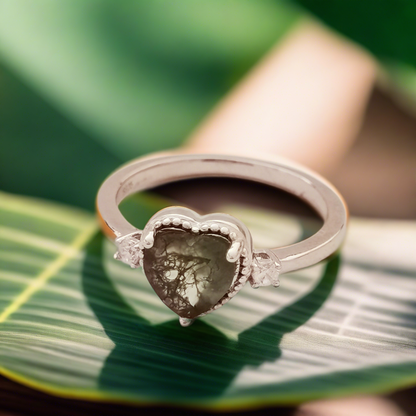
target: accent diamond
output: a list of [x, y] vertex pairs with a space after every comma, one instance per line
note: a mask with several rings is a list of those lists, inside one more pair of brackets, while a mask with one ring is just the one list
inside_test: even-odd
[[136, 233], [121, 237], [115, 241], [118, 247], [118, 251], [115, 256], [115, 258], [129, 265], [133, 268], [139, 267], [139, 262], [143, 256], [141, 250], [141, 245], [140, 241], [141, 233]]
[[256, 288], [260, 286], [267, 286], [272, 285], [276, 287], [280, 286], [279, 276], [281, 265], [279, 260], [275, 254], [270, 250], [265, 250], [255, 251], [253, 254], [252, 268], [252, 272], [249, 280], [252, 287]]

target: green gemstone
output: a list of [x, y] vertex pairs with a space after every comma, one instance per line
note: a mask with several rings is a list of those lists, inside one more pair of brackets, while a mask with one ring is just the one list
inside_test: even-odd
[[186, 230], [171, 228], [166, 228], [158, 231], [155, 236], [153, 247], [144, 251], [143, 266], [145, 274], [154, 290], [165, 304], [167, 306], [181, 317], [193, 319], [211, 308], [228, 292], [237, 271], [238, 263], [231, 263], [226, 260], [226, 254], [231, 245], [230, 241], [221, 235], [204, 233], [196, 234]]

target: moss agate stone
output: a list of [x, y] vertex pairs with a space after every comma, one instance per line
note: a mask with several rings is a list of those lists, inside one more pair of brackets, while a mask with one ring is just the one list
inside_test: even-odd
[[192, 319], [207, 311], [212, 307], [228, 292], [237, 271], [238, 263], [231, 263], [226, 260], [226, 255], [231, 244], [228, 239], [220, 235], [207, 233], [195, 234], [186, 230], [171, 228], [166, 228], [158, 231], [155, 236], [153, 247], [144, 251], [143, 263], [144, 271], [151, 285], [163, 302], [167, 306], [181, 317]]

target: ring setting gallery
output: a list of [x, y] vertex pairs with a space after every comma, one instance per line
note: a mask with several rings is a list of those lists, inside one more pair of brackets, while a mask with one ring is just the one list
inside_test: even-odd
[[[138, 159], [122, 167], [107, 178], [100, 189], [97, 198], [97, 209], [103, 229], [110, 238], [114, 239], [118, 249], [114, 257], [134, 268], [142, 267], [150, 284], [163, 303], [178, 315], [182, 326], [188, 326], [197, 318], [216, 310], [231, 299], [248, 283], [254, 288], [271, 285], [279, 287], [279, 274], [310, 266], [328, 257], [338, 249], [344, 238], [346, 230], [347, 210], [342, 198], [332, 186], [318, 175], [304, 168], [286, 163], [273, 163], [261, 160], [225, 155], [167, 154]], [[214, 176], [239, 178], [264, 183], [289, 192], [300, 197], [312, 206], [324, 220], [323, 226], [317, 233], [305, 240], [292, 245], [273, 249], [265, 248], [255, 250], [249, 229], [241, 221], [227, 214], [215, 213], [202, 216], [188, 208], [175, 206], [162, 209], [152, 216], [142, 231], [134, 227], [122, 216], [118, 208], [119, 203], [130, 194], [170, 182], [197, 177], [210, 177]]]

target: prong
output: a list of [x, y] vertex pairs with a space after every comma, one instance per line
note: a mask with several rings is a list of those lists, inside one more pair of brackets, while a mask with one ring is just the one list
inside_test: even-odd
[[196, 319], [191, 319], [187, 318], [179, 317], [179, 321], [181, 326], [183, 327], [187, 327], [191, 325], [195, 320]]
[[234, 242], [233, 242], [230, 248], [227, 253], [226, 258], [228, 262], [234, 263], [239, 259], [242, 247], [241, 243], [236, 241]]
[[154, 243], [154, 235], [153, 231], [150, 231], [145, 237], [143, 241], [143, 246], [148, 249], [152, 247]]

